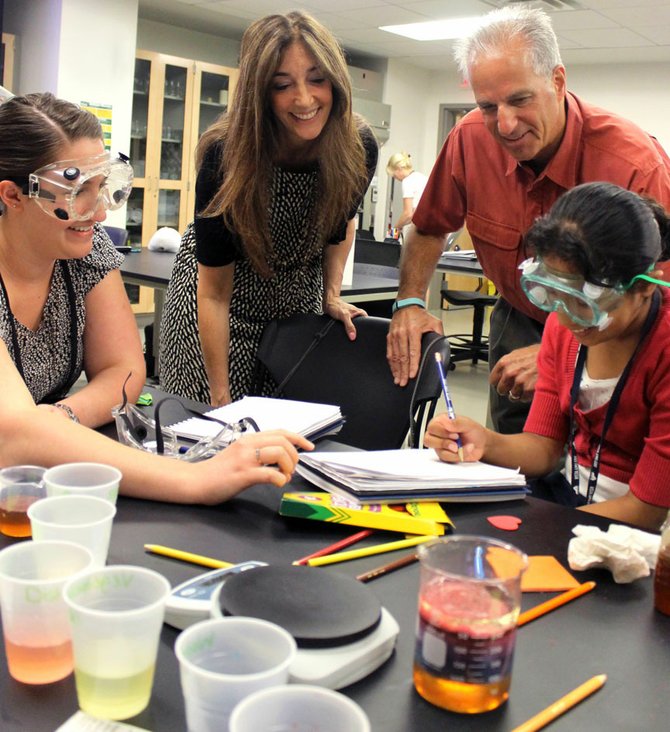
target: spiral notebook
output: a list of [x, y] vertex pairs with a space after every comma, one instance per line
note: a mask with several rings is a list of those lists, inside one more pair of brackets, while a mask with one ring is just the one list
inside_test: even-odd
[[518, 470], [503, 468], [479, 462], [447, 464], [439, 460], [433, 450], [405, 449], [401, 450], [303, 453], [296, 470], [302, 477], [323, 490], [353, 498], [360, 502], [399, 503], [420, 500], [457, 501], [494, 501], [524, 498], [528, 492], [525, 476]]
[[[300, 434], [310, 439], [335, 432], [343, 425], [344, 421], [339, 406], [265, 397], [246, 397], [225, 406], [215, 408], [205, 413], [209, 417], [232, 424], [246, 418], [254, 419], [260, 430], [283, 429]], [[205, 437], [214, 437], [222, 428], [218, 422], [192, 417], [171, 425], [171, 429], [180, 437], [190, 440], [199, 440]]]

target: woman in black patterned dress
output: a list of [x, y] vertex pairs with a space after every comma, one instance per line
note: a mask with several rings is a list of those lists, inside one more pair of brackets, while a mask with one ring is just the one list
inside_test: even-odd
[[167, 391], [219, 405], [249, 394], [257, 347], [265, 325], [271, 320], [302, 312], [325, 312], [344, 323], [350, 338], [356, 338], [352, 319], [364, 312], [339, 298], [343, 271], [355, 234], [354, 217], [376, 167], [378, 146], [368, 126], [351, 112], [351, 86], [343, 54], [332, 33], [302, 12], [264, 17], [250, 26], [242, 38], [239, 79], [229, 113], [218, 120], [201, 138], [197, 153], [196, 218], [183, 237], [167, 295], [161, 331], [161, 384]]

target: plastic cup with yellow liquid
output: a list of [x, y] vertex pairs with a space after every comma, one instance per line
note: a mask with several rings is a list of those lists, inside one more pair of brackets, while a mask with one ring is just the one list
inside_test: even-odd
[[152, 690], [159, 639], [164, 615], [165, 604], [171, 588], [167, 580], [157, 572], [134, 566], [115, 565], [89, 572], [66, 584], [63, 591], [64, 599], [70, 610], [76, 686], [80, 708], [90, 715], [105, 719], [127, 719], [138, 714], [148, 706]]

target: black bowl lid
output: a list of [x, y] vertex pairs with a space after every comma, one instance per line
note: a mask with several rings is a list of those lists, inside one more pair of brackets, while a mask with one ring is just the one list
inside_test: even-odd
[[233, 575], [223, 584], [219, 599], [222, 614], [253, 617], [274, 622], [292, 634], [299, 647], [307, 648], [340, 646], [359, 640], [373, 631], [381, 621], [381, 604], [369, 588], [349, 577], [321, 569], [302, 566], [266, 566]]

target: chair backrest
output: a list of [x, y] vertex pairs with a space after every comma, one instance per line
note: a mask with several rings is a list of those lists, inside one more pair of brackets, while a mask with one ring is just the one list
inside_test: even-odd
[[297, 400], [338, 404], [347, 421], [335, 440], [364, 449], [393, 449], [401, 447], [410, 429], [413, 446], [419, 446], [418, 441], [424, 422], [432, 417], [441, 392], [441, 386], [434, 358], [435, 351], [442, 353], [445, 369], [449, 363], [449, 345], [447, 339], [434, 333], [425, 334], [422, 343], [423, 356], [419, 375], [402, 388], [395, 385], [386, 359], [386, 339], [390, 321], [384, 318], [360, 317], [355, 319], [357, 334], [355, 342], [349, 340], [342, 324], [325, 315], [299, 314], [286, 319], [273, 321], [266, 326], [257, 355], [258, 368], [265, 368], [281, 387], [278, 395]]
[[115, 247], [120, 247], [126, 245], [128, 238], [128, 232], [126, 229], [118, 227], [108, 226], [103, 226], [113, 243]]

